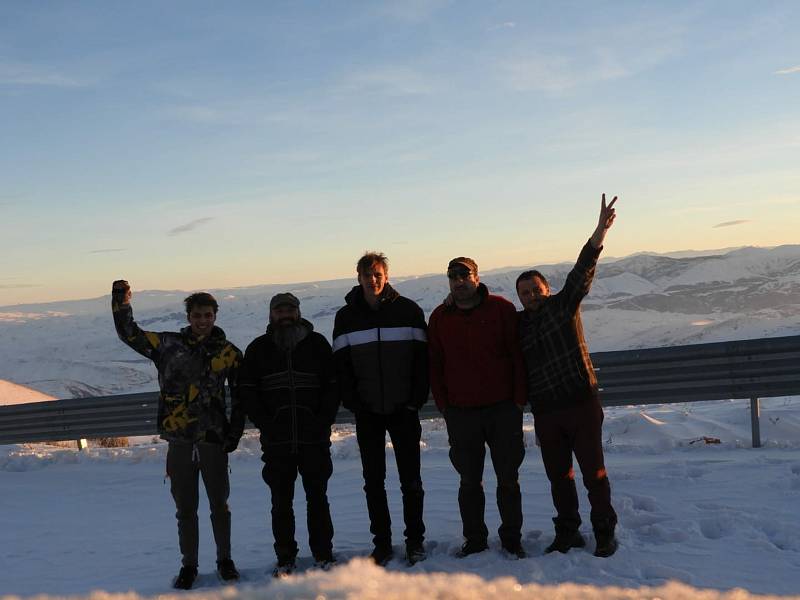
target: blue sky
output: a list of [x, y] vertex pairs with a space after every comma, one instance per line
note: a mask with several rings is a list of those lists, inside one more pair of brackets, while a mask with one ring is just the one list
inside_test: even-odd
[[607, 239], [606, 254], [794, 243], [800, 216], [800, 8], [796, 2], [459, 2], [408, 0], [387, 5], [374, 2], [4, 2], [0, 11], [0, 305], [94, 296], [106, 293], [113, 278], [127, 277], [136, 289], [195, 289], [348, 277], [363, 249], [386, 251], [394, 276], [440, 272], [454, 255], [472, 255], [484, 269], [572, 260], [594, 226], [601, 192], [619, 195], [617, 223]]

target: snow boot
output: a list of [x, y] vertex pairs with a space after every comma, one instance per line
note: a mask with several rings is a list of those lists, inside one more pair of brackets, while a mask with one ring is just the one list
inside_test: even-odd
[[514, 542], [502, 543], [502, 549], [511, 557], [518, 559], [522, 559], [527, 558], [527, 553], [524, 549], [519, 541]]
[[315, 556], [314, 559], [314, 567], [320, 569], [324, 571], [328, 571], [335, 565], [336, 561], [335, 557], [331, 553], [323, 555]]
[[599, 557], [609, 557], [615, 553], [618, 547], [618, 543], [615, 536], [615, 530], [616, 520], [612, 519], [605, 519], [594, 524], [594, 533], [596, 542], [596, 546], [594, 556]]
[[544, 549], [544, 553], [547, 554], [557, 551], [561, 553], [566, 553], [573, 548], [580, 548], [585, 547], [586, 542], [579, 530], [581, 522], [579, 515], [572, 518], [558, 517], [553, 518], [556, 534], [552, 543]]
[[217, 561], [217, 574], [222, 581], [229, 582], [236, 581], [241, 577], [232, 559], [228, 558]]
[[370, 555], [370, 557], [377, 566], [385, 566], [394, 556], [393, 547], [389, 544], [377, 544]]
[[426, 559], [427, 555], [424, 546], [422, 542], [406, 542], [406, 559], [410, 566], [411, 566]]
[[456, 552], [456, 558], [464, 558], [470, 555], [482, 552], [488, 549], [488, 545], [486, 540], [467, 540], [462, 546], [460, 550]]
[[182, 566], [179, 573], [173, 582], [173, 589], [190, 590], [197, 577], [198, 573], [198, 567]]
[[283, 578], [287, 577], [295, 571], [297, 567], [296, 568], [295, 556], [279, 558], [276, 566], [272, 572], [272, 576], [275, 578]]

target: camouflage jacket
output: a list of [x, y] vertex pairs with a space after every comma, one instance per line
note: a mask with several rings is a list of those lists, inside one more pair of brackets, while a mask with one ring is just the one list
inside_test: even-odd
[[[119, 338], [134, 350], [153, 361], [157, 369], [160, 392], [158, 411], [158, 430], [162, 438], [169, 441], [188, 442], [204, 441], [223, 442], [226, 438], [238, 440], [243, 433], [245, 417], [244, 408], [236, 393], [237, 373], [243, 358], [240, 350], [227, 340], [223, 330], [215, 326], [209, 335], [199, 341], [191, 332], [190, 326], [178, 332], [150, 332], [141, 330], [134, 320], [131, 305], [111, 301], [115, 327]], [[231, 416], [229, 421], [226, 415], [226, 378], [231, 388]]]

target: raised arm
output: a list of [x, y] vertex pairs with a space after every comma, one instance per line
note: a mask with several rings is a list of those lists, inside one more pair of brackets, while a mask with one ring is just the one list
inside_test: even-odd
[[614, 206], [617, 200], [617, 196], [614, 196], [610, 203], [606, 204], [606, 196], [602, 193], [601, 208], [597, 226], [590, 239], [591, 245], [596, 249], [601, 249], [607, 232], [613, 224], [616, 216], [616, 212]]
[[126, 280], [117, 280], [112, 283], [112, 310], [116, 331], [120, 339], [127, 345], [137, 352], [152, 360], [156, 360], [161, 342], [159, 333], [143, 331], [139, 328], [134, 319], [130, 302], [132, 296], [130, 286]]

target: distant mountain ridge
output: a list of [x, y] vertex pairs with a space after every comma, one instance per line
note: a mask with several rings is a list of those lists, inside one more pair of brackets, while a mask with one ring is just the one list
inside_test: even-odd
[[[717, 254], [698, 256], [641, 253], [618, 259], [601, 259], [592, 290], [583, 305], [585, 327], [591, 351], [660, 346], [784, 335], [800, 334], [800, 244], [769, 248], [744, 247]], [[115, 336], [108, 296], [92, 299], [0, 308], [0, 377], [58, 397], [64, 397], [141, 391], [155, 388], [155, 370], [149, 362], [123, 345]], [[344, 303], [344, 296], [356, 282], [355, 278], [283, 285], [277, 284], [211, 290], [221, 303], [218, 323], [241, 349], [266, 329], [268, 298], [279, 291], [291, 291], [301, 299], [301, 311], [329, 341], [335, 313]], [[158, 331], [175, 330], [186, 325], [181, 303], [187, 292], [173, 290], [133, 292], [134, 315], [143, 327]], [[525, 268], [537, 268], [547, 275], [555, 292], [561, 287], [573, 263], [498, 269], [481, 274], [491, 292], [505, 296], [519, 307], [514, 286], [518, 273]], [[417, 301], [428, 316], [449, 292], [444, 274], [392, 279], [399, 292]]]

